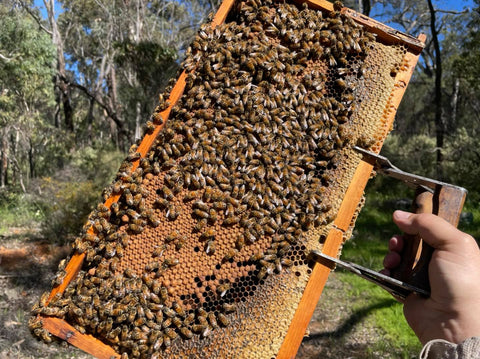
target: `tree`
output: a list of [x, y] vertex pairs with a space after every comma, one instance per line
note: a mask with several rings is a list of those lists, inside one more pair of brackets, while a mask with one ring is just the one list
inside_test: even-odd
[[48, 119], [53, 113], [53, 90], [51, 86], [51, 80], [54, 73], [51, 66], [54, 59], [54, 49], [49, 38], [41, 31], [27, 14], [20, 8], [8, 3], [1, 3], [0, 8], [0, 53], [2, 54], [0, 62], [0, 129], [2, 137], [0, 151], [0, 186], [5, 187], [11, 179], [12, 184], [19, 184], [25, 192], [24, 173], [29, 177], [36, 176], [36, 163], [38, 152], [45, 140], [44, 130], [49, 127]]
[[[418, 69], [412, 82], [415, 86], [419, 86], [423, 89], [418, 92], [414, 90], [415, 96], [409, 99], [408, 92], [404, 104], [400, 109], [396, 128], [398, 133], [404, 136], [413, 136], [426, 133], [435, 137], [435, 145], [433, 149], [436, 153], [435, 166], [435, 177], [445, 180], [447, 175], [444, 171], [444, 158], [447, 136], [448, 132], [456, 129], [448, 128], [448, 124], [453, 124], [448, 119], [451, 113], [451, 101], [444, 101], [448, 97], [455, 98], [455, 92], [450, 94], [445, 85], [447, 80], [444, 71], [445, 63], [451, 55], [447, 50], [455, 50], [452, 48], [448, 49], [448, 34], [453, 33], [458, 33], [462, 31], [461, 27], [454, 28], [461, 23], [458, 18], [463, 19], [468, 12], [439, 9], [432, 0], [426, 0], [421, 2], [400, 0], [383, 2], [383, 11], [381, 16], [388, 19], [387, 23], [392, 23], [402, 28], [408, 33], [415, 35], [423, 32], [427, 34], [427, 43], [417, 67]], [[413, 109], [418, 113], [412, 114]], [[421, 98], [423, 103], [418, 103]], [[404, 109], [406, 114], [401, 113]], [[418, 121], [419, 117], [423, 121]]]

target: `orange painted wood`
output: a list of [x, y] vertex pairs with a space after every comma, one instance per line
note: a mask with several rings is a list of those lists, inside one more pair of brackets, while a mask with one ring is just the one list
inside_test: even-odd
[[421, 35], [417, 38], [399, 31], [391, 28], [382, 23], [368, 17], [349, 8], [343, 8], [341, 12], [350, 17], [358, 23], [362, 25], [370, 32], [377, 35], [377, 41], [379, 40], [384, 43], [389, 44], [400, 43], [406, 45], [410, 50], [416, 54], [419, 54], [423, 49], [425, 45], [424, 43], [425, 39]]
[[100, 359], [105, 359], [120, 358], [120, 355], [114, 351], [111, 347], [90, 335], [82, 334], [69, 324], [61, 319], [52, 317], [42, 317], [43, 328], [47, 330], [52, 334], [60, 338], [90, 354], [91, 354]]
[[362, 161], [358, 166], [351, 183], [348, 188], [334, 223], [335, 227], [345, 232], [349, 229], [353, 217], [363, 195], [364, 189], [370, 177], [373, 167], [370, 163]]
[[[295, 358], [299, 346], [303, 338], [316, 306], [319, 300], [324, 286], [327, 280], [331, 270], [329, 267], [321, 265], [315, 265], [310, 278], [307, 284], [300, 302], [296, 311], [294, 319], [291, 324], [283, 343], [277, 355], [277, 358]], [[325, 244], [328, 244], [329, 248], [325, 253], [331, 256], [337, 257], [339, 245], [343, 242], [343, 232], [334, 227], [329, 233]], [[301, 325], [305, 323], [307, 325]]]
[[[302, 341], [314, 311], [330, 273], [330, 268], [324, 265], [316, 263], [294, 316], [286, 336], [277, 356], [278, 359], [290, 358], [294, 358]], [[363, 195], [363, 191], [370, 176], [373, 166], [366, 162], [362, 161], [357, 168], [351, 183], [346, 192], [333, 227], [329, 233], [323, 247], [322, 252], [333, 257], [338, 257], [340, 249], [344, 240], [344, 233], [349, 227], [358, 205]]]
[[86, 253], [75, 253], [65, 268], [66, 274], [61, 284], [56, 287], [52, 289], [46, 302], [47, 305], [53, 297], [58, 293], [62, 293], [71, 281], [75, 278], [79, 271], [83, 262]]

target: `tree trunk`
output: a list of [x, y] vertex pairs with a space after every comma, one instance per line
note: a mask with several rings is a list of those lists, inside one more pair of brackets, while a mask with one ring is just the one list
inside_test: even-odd
[[0, 153], [1, 151], [0, 158], [0, 187], [3, 188], [7, 185], [8, 181], [7, 182], [8, 160], [8, 146], [7, 129], [3, 128], [1, 132], [1, 146]]
[[367, 16], [369, 16], [371, 9], [371, 7], [370, 0], [358, 0], [358, 11], [363, 14]]
[[443, 179], [444, 176], [443, 171], [443, 152], [445, 133], [445, 127], [442, 104], [442, 61], [436, 21], [436, 13], [431, 0], [427, 0], [430, 13], [430, 27], [434, 46], [435, 68], [435, 85], [434, 96], [435, 116], [436, 146], [436, 175], [438, 179]]
[[31, 179], [35, 178], [36, 174], [35, 168], [34, 151], [34, 147], [30, 138], [29, 143], [28, 157], [29, 163], [29, 171], [30, 177]]
[[455, 78], [453, 88], [454, 86], [450, 104], [451, 106], [451, 115], [449, 120], [448, 121], [448, 125], [449, 131], [450, 131], [454, 132], [457, 127], [457, 112], [458, 100], [460, 85], [460, 80], [459, 78]]
[[141, 138], [141, 105], [140, 101], [137, 101], [136, 106], [136, 111], [135, 130], [135, 141]]
[[[66, 77], [66, 71], [63, 40], [57, 26], [54, 10], [54, 0], [44, 0], [45, 7], [47, 11], [48, 18], [52, 31], [52, 40], [56, 48], [57, 54], [57, 74], [55, 77], [55, 86], [58, 92], [57, 105], [63, 107], [64, 122], [66, 130], [73, 132], [74, 128], [73, 119], [73, 107], [71, 101], [71, 96], [69, 84], [64, 80]], [[59, 125], [60, 121], [56, 117], [56, 125]]]

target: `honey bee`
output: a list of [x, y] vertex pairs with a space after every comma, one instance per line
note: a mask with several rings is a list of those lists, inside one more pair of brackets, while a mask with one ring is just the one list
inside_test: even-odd
[[158, 351], [160, 350], [164, 342], [164, 338], [163, 335], [160, 335], [153, 344], [152, 346], [153, 350], [157, 352]]
[[217, 319], [214, 313], [213, 312], [209, 312], [207, 317], [208, 319], [208, 321], [211, 327], [215, 329], [219, 327], [217, 321]]
[[223, 297], [230, 288], [230, 284], [228, 283], [225, 283], [218, 285], [216, 289], [217, 293], [221, 296], [219, 297]]
[[134, 153], [129, 153], [127, 157], [128, 162], [129, 161], [133, 161], [132, 162], [137, 160], [141, 157], [141, 153], [137, 152], [132, 152]]
[[215, 241], [213, 240], [208, 240], [205, 246], [205, 253], [209, 255], [211, 255], [215, 253], [216, 248]]
[[166, 246], [164, 245], [160, 245], [162, 246], [156, 246], [153, 251], [152, 253], [152, 257], [161, 257], [166, 249]]
[[169, 207], [166, 213], [166, 218], [171, 221], [177, 219], [180, 214], [180, 210], [176, 207], [172, 205], [172, 206]]
[[196, 324], [192, 325], [192, 331], [195, 333], [201, 334], [204, 333], [205, 330], [207, 330], [207, 325], [205, 324]]
[[180, 333], [183, 337], [187, 339], [191, 339], [193, 336], [193, 334], [191, 330], [185, 327], [181, 327], [180, 329]]
[[217, 318], [221, 325], [225, 327], [228, 327], [226, 326], [230, 325], [230, 321], [225, 314], [222, 313], [218, 313]]
[[160, 208], [160, 209], [164, 209], [168, 207], [170, 204], [170, 203], [167, 199], [161, 198], [157, 198], [154, 202], [154, 206]]
[[35, 335], [35, 336], [39, 337], [42, 340], [47, 343], [51, 343], [52, 342], [52, 338], [50, 334], [46, 329], [41, 328], [37, 328], [33, 331]]
[[182, 247], [183, 249], [183, 247], [185, 243], [185, 238], [186, 237], [182, 236], [176, 240], [175, 244], [175, 248], [178, 252]]
[[194, 208], [196, 209], [193, 209], [193, 214], [197, 217], [201, 219], [208, 219], [209, 217], [209, 213], [198, 208]]
[[184, 195], [183, 201], [185, 202], [188, 202], [194, 200], [196, 197], [197, 199], [197, 193], [192, 191], [188, 192]]
[[238, 249], [234, 248], [230, 248], [227, 252], [223, 258], [223, 261], [227, 261], [234, 258], [238, 253]]
[[266, 277], [267, 273], [267, 269], [266, 267], [262, 267], [259, 271], [257, 275], [257, 279], [262, 280]]
[[168, 234], [165, 238], [165, 242], [168, 243], [172, 242], [180, 238], [180, 234], [177, 230]]
[[130, 231], [136, 234], [142, 233], [144, 229], [143, 226], [135, 224], [136, 223], [129, 223], [128, 228]]
[[186, 314], [183, 308], [177, 303], [179, 302], [174, 301], [172, 304], [172, 308], [179, 316], [184, 317], [186, 316]]
[[165, 268], [168, 268], [173, 267], [179, 264], [179, 260], [175, 258], [167, 258], [163, 261], [163, 265], [161, 265]]

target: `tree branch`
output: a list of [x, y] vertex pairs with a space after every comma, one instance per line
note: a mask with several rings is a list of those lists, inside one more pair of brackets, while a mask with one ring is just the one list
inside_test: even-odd
[[84, 86], [75, 82], [70, 81], [69, 79], [63, 76], [59, 77], [67, 84], [82, 91], [88, 97], [92, 99], [103, 109], [104, 109], [108, 116], [114, 121], [118, 128], [121, 133], [124, 132], [123, 123], [120, 119], [115, 111], [104, 103], [98, 95], [93, 94]]
[[45, 27], [42, 23], [40, 18], [29, 8], [29, 6], [22, 1], [20, 1], [20, 3], [25, 10], [37, 23], [41, 29], [51, 36], [53, 36], [53, 32]]
[[4, 62], [8, 62], [12, 61], [15, 57], [16, 56], [12, 57], [7, 57], [4, 55], [0, 53], [0, 59], [4, 61]]

